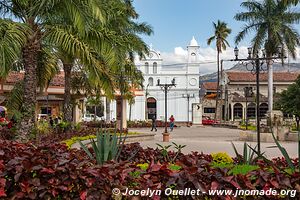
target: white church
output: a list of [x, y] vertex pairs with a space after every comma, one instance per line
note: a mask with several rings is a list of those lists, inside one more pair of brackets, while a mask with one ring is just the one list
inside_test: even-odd
[[[149, 55], [138, 62], [137, 67], [144, 73], [144, 91], [135, 97], [135, 102], [131, 107], [127, 104], [127, 119], [129, 119], [129, 113], [131, 108], [131, 113], [130, 120], [144, 120], [151, 119], [154, 115], [157, 120], [165, 120], [165, 93], [157, 84], [159, 79], [160, 84], [170, 84], [174, 78], [176, 86], [171, 87], [167, 95], [167, 105], [168, 119], [172, 114], [177, 122], [192, 122], [192, 105], [198, 103], [199, 103], [199, 75], [200, 77], [199, 68], [200, 70], [199, 61], [199, 46], [194, 36], [187, 47], [188, 56], [187, 57], [186, 63], [177, 63], [164, 65], [163, 59], [158, 51], [154, 50], [151, 46]], [[114, 101], [111, 105], [111, 118], [116, 118], [116, 102]]]

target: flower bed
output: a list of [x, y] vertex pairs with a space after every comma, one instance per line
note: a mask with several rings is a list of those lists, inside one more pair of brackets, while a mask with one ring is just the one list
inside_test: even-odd
[[[51, 143], [37, 146], [30, 143], [22, 144], [10, 141], [6, 141], [0, 140], [0, 199], [7, 199], [113, 199], [112, 191], [114, 187], [124, 191], [128, 188], [133, 189], [155, 189], [164, 190], [167, 188], [185, 189], [183, 188], [199, 189], [202, 191], [207, 191], [213, 189], [224, 189], [228, 190], [245, 189], [256, 189], [267, 190], [272, 187], [277, 190], [284, 189], [298, 189], [297, 196], [290, 198], [291, 199], [299, 199], [299, 188], [300, 176], [299, 172], [289, 173], [286, 162], [280, 158], [272, 160], [272, 165], [268, 164], [261, 160], [256, 163], [257, 167], [244, 174], [228, 174], [229, 169], [225, 167], [217, 167], [212, 164], [214, 158], [210, 155], [195, 153], [186, 155], [179, 153], [178, 155], [173, 152], [168, 152], [168, 158], [171, 160], [176, 157], [173, 164], [166, 160], [166, 156], [162, 154], [161, 150], [149, 148], [145, 149], [141, 148], [137, 143], [126, 145], [121, 154], [120, 162], [108, 162], [102, 166], [96, 165], [95, 161], [89, 159], [82, 150], [68, 150], [66, 146], [58, 143]], [[229, 197], [223, 196], [212, 196], [207, 198], [201, 194], [197, 199], [229, 199]], [[261, 196], [256, 199], [289, 199], [288, 197]], [[223, 155], [213, 155], [218, 160], [232, 162], [237, 165], [236, 161], [226, 158], [219, 158]], [[172, 195], [171, 199], [175, 198], [182, 199], [192, 199], [192, 196], [180, 196]], [[155, 199], [168, 199], [162, 193], [162, 196], [156, 196]], [[245, 196], [245, 200], [254, 198]], [[298, 162], [294, 160], [295, 166]]]
[[[100, 128], [90, 127], [85, 127], [78, 130], [70, 130], [66, 132], [58, 133], [53, 132], [53, 131], [48, 134], [40, 134], [36, 139], [36, 140], [31, 141], [34, 143], [41, 143], [59, 142], [70, 139], [74, 137], [83, 137], [91, 135], [95, 135], [97, 131], [101, 130]], [[119, 132], [121, 132], [117, 129], [113, 128], [105, 128], [107, 129], [102, 129], [110, 133]], [[128, 132], [127, 128], [124, 132]]]

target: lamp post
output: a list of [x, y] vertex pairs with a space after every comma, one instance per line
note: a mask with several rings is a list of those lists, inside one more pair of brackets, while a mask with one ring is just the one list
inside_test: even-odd
[[[167, 115], [168, 117], [167, 112], [167, 93], [173, 86], [176, 87], [175, 81], [174, 77], [171, 82], [171, 84], [166, 84], [168, 83], [162, 84], [160, 83], [160, 79], [157, 80], [157, 86], [161, 86], [159, 87], [164, 91], [165, 95], [165, 130], [163, 134], [168, 135], [167, 124]], [[164, 138], [165, 140], [165, 137]]]
[[240, 59], [238, 58], [239, 52], [239, 50], [236, 46], [234, 49], [235, 59], [230, 60], [233, 61], [238, 61], [242, 64], [246, 66], [247, 70], [256, 75], [256, 117], [257, 123], [256, 121], [257, 137], [257, 142], [258, 152], [259, 156], [261, 154], [260, 139], [260, 113], [259, 108], [260, 100], [259, 81], [260, 71], [265, 71], [262, 67], [265, 62], [274, 62], [275, 59], [280, 59], [287, 58], [282, 55], [282, 47], [278, 45], [277, 53], [272, 56], [266, 58], [266, 54], [265, 50], [262, 50], [262, 56], [260, 57], [258, 50], [254, 55], [252, 47], [248, 47], [248, 57], [244, 59]]
[[190, 98], [194, 98], [194, 94], [182, 94], [183, 99], [184, 98], [187, 98], [187, 127], [191, 127], [189, 125], [189, 106]]

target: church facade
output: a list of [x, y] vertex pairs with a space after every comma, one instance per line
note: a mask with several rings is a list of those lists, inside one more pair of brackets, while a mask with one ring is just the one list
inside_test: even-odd
[[[177, 122], [183, 122], [192, 121], [192, 103], [199, 103], [199, 46], [194, 36], [187, 47], [188, 53], [186, 63], [165, 64], [159, 52], [151, 48], [148, 56], [138, 62], [137, 65], [138, 69], [142, 71], [144, 76], [144, 84], [143, 95], [136, 96], [135, 99], [134, 104], [131, 105], [127, 104], [127, 119], [133, 120], [145, 120], [152, 119], [153, 116], [158, 120], [165, 121], [165, 93], [160, 86], [157, 86], [158, 81], [162, 84], [170, 84], [174, 78], [176, 86], [171, 87], [167, 94], [167, 120], [172, 114]], [[111, 106], [111, 118], [115, 118], [116, 103], [114, 101]]]

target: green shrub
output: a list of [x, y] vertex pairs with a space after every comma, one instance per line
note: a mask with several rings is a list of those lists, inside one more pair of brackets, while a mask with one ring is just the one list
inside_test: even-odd
[[82, 125], [82, 123], [80, 122], [76, 123], [75, 123], [73, 127], [75, 129], [73, 130], [79, 131], [81, 129]]
[[235, 165], [231, 170], [230, 169], [228, 173], [229, 175], [233, 174], [231, 175], [236, 175], [240, 174], [245, 175], [249, 173], [251, 171], [253, 171], [259, 169], [259, 166], [253, 165], [243, 164], [241, 165]]
[[48, 134], [50, 133], [50, 127], [48, 122], [46, 121], [39, 121], [37, 124], [36, 128], [37, 134], [43, 134], [41, 135]]

